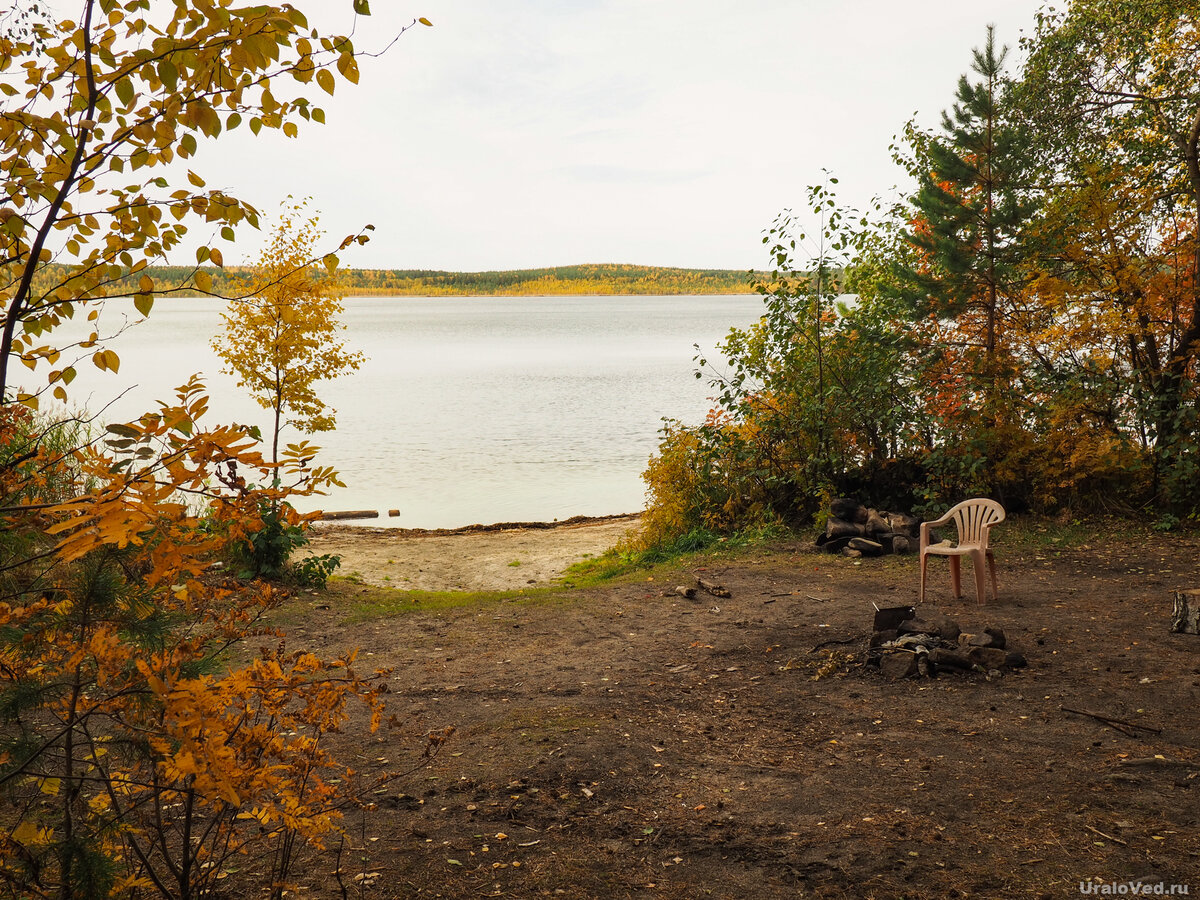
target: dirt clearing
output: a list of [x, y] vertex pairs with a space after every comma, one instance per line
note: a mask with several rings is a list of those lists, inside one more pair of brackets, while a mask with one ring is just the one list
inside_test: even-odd
[[[353, 559], [365, 583], [338, 582], [327, 595], [304, 595], [289, 612], [293, 645], [328, 651], [356, 645], [370, 664], [393, 667], [391, 707], [405, 727], [372, 735], [355, 720], [337, 740], [346, 762], [369, 772], [417, 765], [428, 733], [456, 729], [435, 760], [376, 794], [374, 809], [351, 816], [346, 846], [307, 855], [294, 897], [858, 898], [1079, 898], [1082, 887], [1129, 881], [1200, 888], [1200, 637], [1168, 633], [1173, 588], [1200, 586], [1200, 542], [1194, 537], [1047, 532], [1013, 523], [994, 532], [1001, 591], [999, 603], [950, 599], [946, 567], [933, 564], [929, 608], [955, 618], [967, 632], [999, 626], [1029, 666], [1000, 678], [972, 672], [890, 682], [862, 663], [875, 607], [913, 603], [918, 592], [915, 557], [854, 561], [815, 553], [804, 540], [737, 557], [700, 557], [679, 571], [656, 570], [608, 586], [429, 610], [399, 597], [400, 614], [370, 617], [384, 580], [365, 555]], [[539, 582], [563, 561], [554, 555], [587, 528], [500, 535], [484, 557], [468, 536], [447, 536], [452, 552], [427, 542], [428, 585], [509, 586], [512, 569]], [[669, 593], [698, 574], [729, 589], [730, 597]], [[316, 552], [336, 550], [339, 531], [317, 540]], [[1127, 724], [1121, 727], [1067, 710], [1083, 710]], [[541, 557], [526, 541], [554, 544]], [[385, 559], [403, 558], [394, 539]], [[360, 536], [367, 550], [384, 538]]]

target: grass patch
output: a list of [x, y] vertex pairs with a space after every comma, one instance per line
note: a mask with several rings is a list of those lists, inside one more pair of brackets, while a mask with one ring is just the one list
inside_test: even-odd
[[334, 578], [328, 584], [327, 593], [331, 601], [345, 614], [347, 622], [352, 623], [415, 613], [427, 613], [473, 606], [483, 606], [505, 602], [534, 602], [562, 597], [564, 587], [553, 586], [511, 590], [483, 591], [442, 591], [408, 590], [366, 584], [352, 579]]
[[674, 571], [717, 556], [736, 555], [738, 551], [757, 548], [769, 542], [797, 535], [780, 525], [750, 529], [731, 535], [722, 535], [703, 529], [696, 529], [667, 544], [646, 548], [632, 548], [620, 545], [595, 558], [586, 559], [569, 567], [564, 576], [568, 584], [578, 587], [594, 586], [651, 570]]

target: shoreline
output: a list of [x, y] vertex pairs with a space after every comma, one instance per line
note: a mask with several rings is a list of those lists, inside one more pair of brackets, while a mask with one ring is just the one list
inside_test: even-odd
[[335, 575], [363, 584], [413, 591], [506, 591], [548, 585], [560, 578], [572, 564], [604, 554], [636, 528], [640, 513], [596, 517], [576, 516], [557, 522], [509, 522], [470, 525], [452, 529], [412, 529], [360, 526], [339, 521], [315, 523], [309, 531], [308, 552], [340, 556], [341, 564]]
[[563, 520], [541, 521], [509, 521], [486, 524], [477, 523], [455, 527], [429, 528], [397, 526], [359, 525], [355, 522], [374, 522], [379, 517], [365, 517], [357, 519], [339, 518], [316, 518], [309, 524], [323, 530], [344, 527], [354, 533], [374, 533], [407, 537], [463, 535], [518, 530], [549, 530], [561, 527], [575, 527], [638, 519], [643, 513], [636, 512], [596, 516], [576, 515]]

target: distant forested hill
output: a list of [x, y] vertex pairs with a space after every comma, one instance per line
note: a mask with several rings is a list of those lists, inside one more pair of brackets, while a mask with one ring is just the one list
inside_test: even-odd
[[[426, 270], [346, 269], [339, 272], [344, 295], [413, 296], [560, 295], [743, 294], [752, 292], [748, 272], [740, 270], [706, 270], [612, 264], [596, 264], [537, 269], [467, 273]], [[111, 285], [110, 294], [133, 293], [142, 275], [148, 274], [155, 282], [156, 290], [183, 296], [196, 295], [192, 267], [153, 267]], [[221, 269], [207, 266], [203, 269], [210, 275], [214, 294], [227, 296], [236, 292], [236, 279], [249, 274], [248, 270], [236, 267]]]
[[458, 295], [678, 294], [742, 294], [751, 292], [748, 272], [735, 270], [705, 270], [609, 264], [596, 264], [539, 269], [466, 273], [413, 270], [347, 270], [343, 276], [347, 294], [386, 294], [427, 296]]

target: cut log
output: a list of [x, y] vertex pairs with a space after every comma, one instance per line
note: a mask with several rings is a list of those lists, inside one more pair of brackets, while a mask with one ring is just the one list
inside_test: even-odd
[[865, 526], [867, 535], [872, 537], [892, 532], [892, 530], [888, 522], [874, 509], [869, 509], [867, 519]]
[[731, 595], [729, 590], [722, 585], [709, 581], [697, 576], [695, 580], [697, 586], [714, 596], [722, 598], [729, 598]]
[[930, 651], [930, 659], [937, 667], [950, 667], [967, 670], [973, 669], [975, 665], [966, 654], [954, 650], [942, 648], [935, 648]]
[[1196, 589], [1187, 590], [1174, 592], [1174, 602], [1170, 632], [1177, 633], [1200, 634], [1200, 590]]
[[863, 537], [857, 537], [851, 539], [847, 545], [849, 549], [858, 551], [865, 556], [878, 556], [883, 554], [883, 548], [881, 544]]
[[889, 530], [896, 533], [905, 535], [911, 539], [919, 539], [920, 525], [920, 520], [910, 515], [903, 513], [889, 513], [885, 515], [890, 527]]
[[818, 544], [825, 552], [832, 553], [838, 553], [845, 549], [852, 537], [848, 536], [842, 536], [840, 537], [830, 538], [823, 540], [819, 539]]
[[836, 517], [827, 520], [826, 526], [825, 537], [831, 539], [845, 536], [854, 537], [864, 535], [865, 531], [864, 527]]
[[379, 512], [376, 510], [346, 510], [344, 511], [321, 511], [318, 517], [322, 520], [345, 520], [375, 518], [379, 518]]
[[860, 524], [865, 524], [867, 520], [867, 509], [856, 500], [849, 498], [838, 498], [831, 501], [830, 510], [834, 517], [843, 520]]

